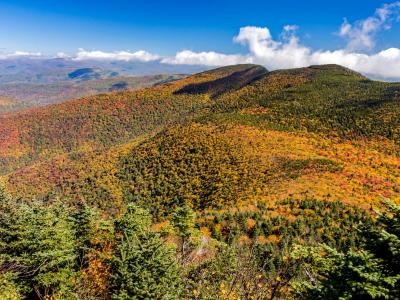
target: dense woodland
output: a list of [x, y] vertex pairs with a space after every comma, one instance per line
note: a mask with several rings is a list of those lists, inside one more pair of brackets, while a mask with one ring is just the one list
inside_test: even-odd
[[200, 73], [180, 80], [137, 91], [124, 91], [86, 97], [55, 105], [0, 115], [0, 299], [400, 299], [400, 143], [400, 84], [372, 81], [348, 69], [333, 65], [269, 72], [259, 65], [238, 65]]
[[386, 212], [373, 217], [368, 212], [336, 201], [332, 202], [309, 199], [301, 201], [286, 200], [275, 207], [258, 206], [249, 211], [234, 209], [197, 214], [187, 206], [178, 207], [163, 223], [153, 223], [151, 215], [148, 211], [134, 204], [128, 205], [124, 213], [115, 218], [103, 217], [100, 212], [87, 206], [72, 208], [58, 200], [50, 204], [39, 201], [24, 201], [12, 198], [2, 191], [0, 196], [2, 208], [1, 221], [1, 249], [0, 253], [1, 271], [0, 294], [2, 299], [249, 299], [397, 299], [400, 292], [399, 258], [400, 248], [400, 207], [390, 202], [386, 203]]

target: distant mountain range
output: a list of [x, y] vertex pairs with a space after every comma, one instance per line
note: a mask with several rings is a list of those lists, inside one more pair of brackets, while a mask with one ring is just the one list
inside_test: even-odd
[[[134, 89], [146, 87], [172, 80], [181, 78], [187, 74], [204, 69], [196, 66], [171, 66], [158, 63], [114, 62], [88, 61], [78, 61], [60, 58], [52, 59], [19, 58], [0, 60], [0, 97], [6, 98], [14, 103], [0, 106], [0, 113], [19, 110], [25, 108], [61, 102], [70, 99], [111, 91], [126, 89]], [[176, 75], [158, 75], [160, 74], [178, 74]]]
[[9, 83], [0, 85], [0, 96], [8, 99], [13, 104], [0, 106], [0, 113], [15, 111], [27, 108], [57, 103], [80, 97], [113, 91], [122, 90], [133, 90], [147, 87], [179, 79], [187, 75], [183, 75], [178, 74], [174, 75], [157, 75], [141, 76], [119, 77], [103, 78], [97, 79], [93, 78], [82, 80], [77, 78], [74, 80], [43, 84], [35, 83]]
[[96, 79], [107, 78], [119, 76], [136, 76], [166, 74], [190, 74], [205, 70], [207, 68], [203, 66], [177, 65], [162, 64], [157, 62], [112, 61], [78, 60], [59, 58], [46, 59], [42, 58], [25, 58], [21, 57], [17, 58], [0, 59], [0, 84], [11, 83], [36, 83], [41, 84], [48, 83], [52, 83], [74, 79], [74, 74], [77, 70], [89, 72], [96, 75]]

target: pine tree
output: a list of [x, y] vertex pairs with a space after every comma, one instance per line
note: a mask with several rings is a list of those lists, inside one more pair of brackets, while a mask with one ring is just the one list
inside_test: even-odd
[[351, 249], [345, 252], [341, 252], [325, 245], [317, 247], [312, 247], [306, 250], [302, 249], [303, 257], [307, 257], [311, 262], [308, 267], [314, 271], [313, 275], [307, 271], [309, 278], [312, 282], [304, 282], [300, 285], [304, 288], [306, 298], [321, 299], [399, 299], [400, 289], [400, 206], [388, 201], [386, 213], [380, 213], [377, 222], [374, 226], [369, 225], [359, 228], [359, 234], [363, 240], [356, 249]]
[[131, 299], [178, 299], [181, 288], [178, 265], [174, 257], [175, 251], [171, 248], [165, 245], [160, 237], [160, 235], [150, 230], [151, 218], [148, 212], [134, 205], [130, 205], [127, 212], [118, 223], [117, 228], [120, 237], [112, 258], [112, 273], [113, 293], [112, 298], [120, 300]]
[[182, 265], [188, 261], [188, 257], [190, 253], [196, 246], [198, 244], [195, 238], [199, 235], [198, 231], [195, 228], [195, 213], [191, 208], [187, 206], [178, 207], [173, 214], [171, 222], [176, 234], [179, 238], [179, 253], [180, 261]]
[[86, 205], [83, 205], [78, 207], [77, 211], [73, 215], [74, 231], [76, 235], [77, 245], [77, 249], [78, 263], [80, 267], [84, 267], [86, 264], [86, 258], [87, 254], [90, 249], [91, 245], [91, 238], [95, 235], [94, 228], [94, 224], [96, 216], [96, 212], [90, 207]]
[[0, 218], [0, 270], [4, 273], [14, 274], [16, 284], [22, 287], [22, 291], [26, 295], [41, 297], [50, 296], [57, 299], [74, 299], [74, 284], [75, 274], [74, 269], [76, 261], [76, 246], [75, 237], [68, 209], [59, 202], [51, 205], [46, 205], [38, 201], [34, 201], [29, 203], [19, 202], [5, 195], [4, 192], [0, 192], [1, 207]]

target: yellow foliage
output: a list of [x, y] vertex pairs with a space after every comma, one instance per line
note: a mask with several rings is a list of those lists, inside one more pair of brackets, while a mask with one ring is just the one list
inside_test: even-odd
[[280, 237], [276, 235], [269, 235], [267, 238], [267, 240], [268, 242], [277, 243], [280, 241]]

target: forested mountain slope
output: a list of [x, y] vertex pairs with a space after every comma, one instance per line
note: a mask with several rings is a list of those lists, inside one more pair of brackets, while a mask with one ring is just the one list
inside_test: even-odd
[[227, 76], [239, 69], [253, 68], [254, 66], [245, 65], [216, 72], [206, 72], [175, 82], [133, 92], [121, 92], [92, 96], [63, 103], [7, 115], [1, 116], [0, 133], [0, 168], [2, 173], [40, 158], [49, 158], [54, 154], [76, 150], [83, 147], [106, 147], [125, 142], [142, 134], [158, 130], [167, 125], [184, 119], [213, 103], [207, 94], [189, 95], [183, 94], [179, 95], [174, 92], [189, 84], [215, 80], [221, 77]]
[[400, 84], [372, 81], [348, 69], [334, 65], [268, 72], [261, 67], [253, 65], [239, 65], [200, 73], [182, 80], [135, 92], [121, 92], [88, 97], [61, 104], [9, 115], [3, 118], [0, 126], [2, 171], [10, 189], [21, 195], [40, 196], [55, 194], [69, 197], [74, 202], [84, 200], [102, 207], [112, 208], [127, 201], [142, 202], [150, 201], [155, 214], [164, 216], [176, 206], [189, 201], [194, 208], [220, 208], [227, 204], [248, 203], [252, 201], [274, 202], [290, 196], [301, 198], [305, 195], [342, 200], [368, 208], [384, 196], [399, 200], [399, 138]]
[[0, 187], [1, 215], [0, 296], [27, 299], [50, 297], [54, 299], [164, 299], [397, 299], [400, 289], [399, 258], [400, 182], [400, 145], [399, 141], [400, 84], [372, 81], [348, 69], [334, 65], [268, 72], [262, 67], [254, 65], [238, 65], [200, 73], [183, 79], [139, 91], [117, 92], [81, 98], [60, 104], [0, 116], [0, 173], [7, 193]]

